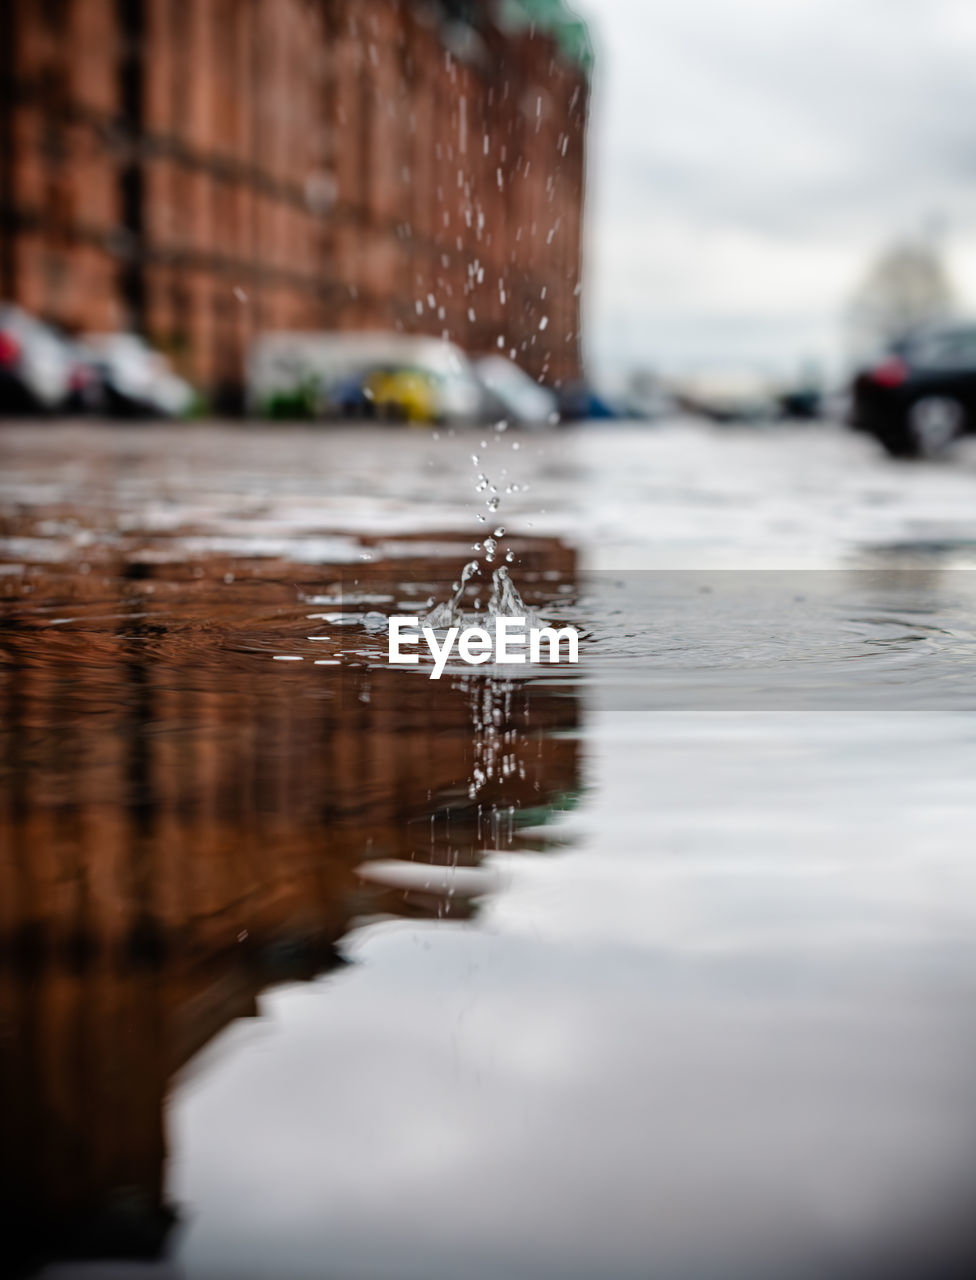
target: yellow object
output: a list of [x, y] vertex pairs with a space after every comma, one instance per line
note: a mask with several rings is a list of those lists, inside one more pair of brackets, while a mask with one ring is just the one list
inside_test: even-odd
[[436, 404], [433, 386], [429, 375], [421, 371], [409, 369], [374, 370], [364, 381], [364, 391], [372, 402], [376, 415], [414, 423], [430, 423], [435, 420]]

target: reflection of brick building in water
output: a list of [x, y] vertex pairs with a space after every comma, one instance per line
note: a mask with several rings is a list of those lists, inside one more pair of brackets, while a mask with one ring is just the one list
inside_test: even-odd
[[167, 350], [202, 385], [230, 394], [239, 386], [246, 343], [257, 330], [373, 327], [448, 334], [471, 351], [515, 347], [524, 366], [549, 381], [578, 374], [579, 276], [588, 53], [585, 31], [556, 0], [204, 0], [187, 6], [170, 0], [6, 0], [0, 27], [0, 214], [0, 294], [68, 328], [101, 330], [134, 325]]
[[[486, 814], [511, 807], [535, 825], [579, 789], [579, 750], [576, 699], [527, 684], [498, 689], [478, 674], [463, 689], [444, 679], [434, 691], [420, 672], [275, 663], [241, 631], [238, 649], [217, 638], [206, 608], [227, 565], [210, 563], [197, 614], [183, 563], [120, 560], [116, 566], [120, 613], [105, 621], [101, 571], [69, 580], [86, 655], [79, 666], [77, 634], [38, 632], [45, 620], [11, 613], [0, 683], [0, 1207], [11, 1223], [0, 1243], [0, 1265], [16, 1253], [144, 1256], [156, 1252], [167, 1230], [164, 1105], [170, 1077], [232, 1020], [257, 1013], [257, 994], [273, 982], [312, 976], [337, 963], [336, 945], [357, 919], [387, 915], [464, 918], [475, 910], [462, 881], [405, 891], [356, 874], [359, 864], [393, 859], [474, 867], [500, 839]], [[288, 570], [274, 562], [265, 566], [266, 595], [249, 578], [239, 589], [263, 626], [295, 594]], [[487, 720], [519, 767], [495, 774], [474, 798], [468, 793], [476, 762], [484, 757], [485, 698], [496, 713]], [[542, 540], [522, 560], [572, 581], [575, 561], [570, 549]], [[180, 608], [125, 616], [144, 588], [174, 585], [183, 593]], [[415, 561], [423, 581], [444, 573], [445, 564]], [[379, 561], [356, 575], [390, 573]]]

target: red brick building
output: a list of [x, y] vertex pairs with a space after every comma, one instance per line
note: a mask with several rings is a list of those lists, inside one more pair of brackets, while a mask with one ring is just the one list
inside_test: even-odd
[[558, 0], [73, 0], [5, 0], [0, 18], [0, 295], [70, 330], [138, 329], [167, 352], [197, 383], [230, 404], [240, 390], [245, 349], [255, 332], [280, 329], [389, 328], [448, 335], [471, 351], [513, 347], [527, 369], [548, 382], [579, 373], [579, 286], [588, 57], [585, 31]]

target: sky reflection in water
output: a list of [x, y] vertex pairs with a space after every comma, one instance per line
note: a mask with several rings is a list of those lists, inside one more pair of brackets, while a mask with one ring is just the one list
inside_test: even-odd
[[[583, 532], [517, 529], [520, 587], [589, 630], [581, 669], [531, 682], [387, 671], [362, 625], [322, 617], [402, 604], [454, 574], [467, 537], [445, 514], [456, 479], [452, 452], [432, 488], [446, 493], [431, 525], [372, 494], [389, 523], [382, 548], [323, 496], [318, 516], [294, 461], [322, 444], [284, 435], [253, 482], [194, 474], [199, 503], [139, 517], [159, 438], [120, 459], [118, 436], [104, 438], [99, 505], [123, 518], [89, 538], [90, 511], [49, 488], [4, 530], [30, 565], [6, 594], [3, 669], [4, 871], [2, 1190], [34, 1252], [171, 1252], [165, 1267], [188, 1277], [537, 1277], [938, 1276], [966, 1274], [976, 1167], [973, 820], [972, 609], [967, 573], [943, 571], [965, 544], [960, 477], [905, 482], [895, 470], [847, 474], [839, 527], [884, 530], [869, 547], [803, 537], [851, 574], [728, 574], [718, 541], [713, 576], [626, 571], [648, 529], [629, 522], [657, 491], [662, 546], [684, 563], [690, 529], [734, 528], [741, 561], [759, 564], [779, 495], [763, 505], [753, 463], [803, 489], [803, 520], [818, 512], [817, 464], [799, 471], [752, 438], [722, 440], [726, 463], [685, 493], [698, 439], [585, 437], [527, 466], [535, 484], [563, 486], [572, 510], [574, 450], [603, 457], [587, 484], [621, 496], [578, 518]], [[281, 543], [207, 545], [186, 561], [183, 537], [226, 539], [256, 502]], [[623, 570], [583, 571], [575, 543], [618, 551]], [[283, 552], [307, 534], [336, 553], [331, 567]], [[399, 443], [419, 498], [427, 442]], [[406, 890], [389, 864], [431, 868]], [[628, 463], [654, 447], [659, 467], [641, 478]], [[16, 483], [30, 495], [30, 450], [25, 449]], [[31, 538], [59, 550], [30, 560]], [[858, 488], [888, 495], [869, 511]]]

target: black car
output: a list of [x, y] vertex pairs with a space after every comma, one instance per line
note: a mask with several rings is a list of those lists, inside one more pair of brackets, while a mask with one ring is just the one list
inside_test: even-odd
[[852, 426], [873, 434], [892, 456], [903, 458], [931, 457], [943, 452], [960, 436], [976, 431], [976, 325], [944, 324], [925, 328], [892, 345], [874, 366], [858, 374], [852, 386]]

